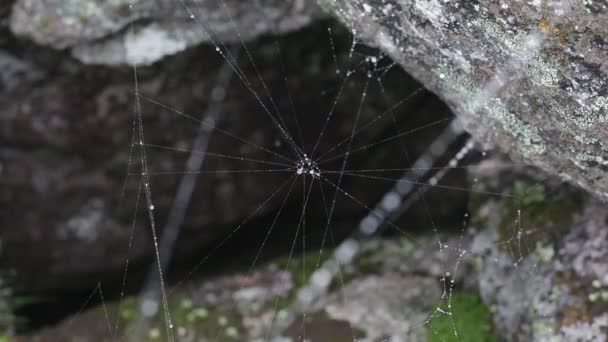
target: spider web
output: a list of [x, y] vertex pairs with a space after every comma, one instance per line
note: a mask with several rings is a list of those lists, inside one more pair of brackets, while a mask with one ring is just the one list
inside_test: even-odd
[[[447, 229], [436, 221], [428, 191], [476, 193], [504, 198], [513, 194], [475, 190], [472, 186], [442, 182], [449, 172], [478, 167], [470, 157], [477, 154], [475, 143], [467, 136], [459, 122], [448, 113], [428, 121], [415, 119], [401, 108], [425, 95], [425, 89], [390, 89], [388, 79], [402, 72], [387, 56], [357, 40], [357, 32], [350, 28], [350, 40], [337, 39], [336, 31], [345, 30], [335, 23], [327, 23], [325, 36], [317, 39], [329, 53], [330, 59], [320, 61], [336, 75], [312, 102], [321, 104], [315, 113], [302, 113], [293, 70], [287, 69], [280, 40], [273, 38], [269, 55], [258, 56], [241, 37], [241, 28], [232, 22], [237, 43], [230, 45], [215, 39], [214, 29], [199, 13], [196, 2], [182, 1], [178, 4], [207, 35], [218, 62], [215, 84], [206, 91], [207, 104], [202, 113], [191, 113], [148, 95], [141, 85], [141, 67], [133, 66], [133, 120], [130, 128], [132, 135], [128, 173], [123, 194], [134, 193], [135, 208], [119, 298], [119, 307], [126, 297], [135, 227], [145, 220], [149, 230], [154, 260], [139, 299], [140, 319], [120, 337], [119, 329], [124, 323], [106, 310], [101, 282], [84, 304], [84, 309], [96, 294], [101, 297], [109, 336], [114, 340], [143, 336], [152, 328], [154, 316], [161, 314], [164, 328], [160, 336], [168, 341], [180, 340], [170, 302], [171, 296], [188, 282], [193, 280], [207, 264], [223, 262], [219, 258], [232, 254], [236, 258], [239, 251], [229, 251], [231, 242], [250, 228], [259, 217], [268, 218], [254, 252], [247, 260], [246, 274], [250, 277], [263, 262], [268, 249], [276, 246], [276, 234], [283, 243], [287, 268], [298, 268], [304, 283], [293, 298], [273, 299], [270, 323], [263, 328], [262, 339], [270, 341], [301, 317], [305, 320], [317, 301], [337, 282], [343, 302], [348, 302], [344, 270], [359, 255], [366, 240], [385, 234], [408, 241], [417, 249], [435, 249], [443, 258], [439, 280], [441, 291], [439, 302], [415, 327], [427, 326], [434, 332], [433, 321], [438, 317], [447, 317], [451, 322], [454, 340], [466, 340], [454, 323], [452, 299], [461, 264], [474, 253], [467, 246], [469, 214], [465, 211], [451, 230], [458, 237], [448, 242], [444, 238]], [[219, 237], [214, 245], [196, 253], [202, 257], [178, 277], [168, 280], [181, 231], [195, 208], [189, 208], [200, 182], [209, 187], [217, 177], [238, 177], [258, 179], [267, 188], [263, 195], [249, 195], [246, 189], [239, 194], [255, 205], [234, 210], [248, 213]], [[162, 143], [147, 140], [147, 122], [166, 116], [192, 125], [193, 141], [171, 141], [175, 133]], [[513, 257], [512, 267], [518, 268], [529, 248], [520, 207], [515, 214], [512, 237], [501, 242]], [[428, 223], [422, 230], [431, 232], [432, 242], [422, 237], [404, 223], [403, 216], [413, 205], [418, 207]], [[155, 181], [159, 177], [171, 177], [175, 183], [173, 203], [157, 203]], [[158, 169], [154, 159], [162, 153], [180, 155], [183, 169]], [[284, 80], [281, 92], [267, 81], [265, 57], [273, 60]], [[229, 113], [233, 88], [252, 105], [248, 112]], [[237, 120], [263, 125], [262, 135], [230, 127]], [[365, 167], [356, 167], [388, 147], [391, 156]], [[356, 222], [343, 223], [347, 208], [358, 208]], [[427, 139], [426, 147], [411, 154], [412, 139]], [[226, 327], [220, 327], [209, 339], [219, 342], [226, 334]], [[227, 152], [214, 150], [217, 140], [233, 145]], [[358, 103], [344, 103], [345, 94], [357, 92]], [[307, 340], [306, 326], [302, 323], [297, 340]], [[370, 110], [366, 103], [381, 100], [380, 110]], [[370, 187], [383, 190], [374, 196], [365, 196]], [[311, 212], [322, 212], [321, 220]], [[213, 210], [213, 204], [199, 210]], [[313, 258], [314, 270], [307, 268]], [[214, 207], [230, 207], [229, 202]], [[522, 269], [521, 276], [531, 271]]]

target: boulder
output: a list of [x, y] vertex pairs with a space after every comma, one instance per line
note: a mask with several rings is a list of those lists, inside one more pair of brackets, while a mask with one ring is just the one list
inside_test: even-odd
[[516, 183], [503, 188], [503, 194], [512, 193], [509, 197], [488, 196], [484, 201], [478, 201], [473, 229], [480, 229], [471, 246], [471, 252], [478, 260], [478, 272], [479, 290], [485, 302], [492, 307], [494, 326], [501, 337], [510, 341], [605, 341], [608, 322], [608, 213], [604, 204], [554, 180], [546, 182], [534, 177], [535, 171], [529, 170], [518, 175], [504, 169], [493, 162], [482, 164], [476, 177], [480, 178], [485, 190], [498, 190], [489, 179], [517, 179]]
[[304, 27], [323, 13], [313, 1], [287, 1], [265, 0], [252, 2], [207, 0], [194, 2], [181, 2], [169, 0], [141, 1], [120, 0], [114, 1], [77, 0], [73, 1], [50, 0], [40, 1], [20, 0], [14, 5], [10, 19], [10, 27], [16, 35], [29, 38], [39, 44], [59, 49], [70, 49], [76, 58], [88, 64], [149, 64], [203, 42], [237, 42], [241, 40], [250, 40], [266, 33], [285, 33]]
[[443, 99], [479, 141], [507, 152], [514, 159], [535, 165], [545, 171], [574, 183], [603, 200], [608, 199], [608, 31], [605, 24], [608, 20], [607, 4], [604, 0], [524, 1], [515, 2], [476, 0], [439, 1], [435, 0], [320, 0], [320, 4], [344, 23], [357, 37], [381, 49], [424, 85]]

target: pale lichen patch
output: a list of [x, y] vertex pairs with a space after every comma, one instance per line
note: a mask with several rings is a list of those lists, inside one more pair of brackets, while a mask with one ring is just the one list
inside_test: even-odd
[[608, 123], [608, 98], [603, 96], [597, 96], [594, 101], [591, 107], [593, 111], [600, 113], [599, 120], [600, 122], [604, 123]]
[[554, 100], [549, 101], [548, 104], [553, 113], [557, 114], [559, 118], [564, 120], [554, 120], [563, 128], [567, 128], [568, 122], [572, 127], [568, 130], [571, 130], [575, 136], [580, 134], [580, 130], [588, 130], [595, 126], [598, 123], [603, 123], [608, 122], [608, 101], [603, 97], [597, 97], [596, 99], [591, 101], [579, 102], [576, 106], [572, 105], [564, 105]]
[[126, 50], [126, 60], [131, 64], [148, 64], [160, 59], [163, 55], [172, 54], [181, 51], [187, 48], [188, 44], [188, 40], [181, 39], [175, 35], [171, 35], [168, 31], [161, 29], [155, 25], [151, 25], [142, 29], [135, 34], [131, 34], [127, 35], [125, 44]]
[[[484, 120], [484, 114], [493, 121], [500, 124], [504, 130], [513, 136], [520, 146], [524, 155], [529, 156], [535, 154], [541, 154], [546, 151], [546, 147], [537, 127], [520, 119], [514, 114], [508, 110], [506, 106], [499, 98], [492, 96], [478, 87], [473, 81], [466, 76], [455, 73], [444, 67], [442, 68], [437, 68], [433, 71], [441, 81], [441, 85], [449, 96], [457, 98], [461, 108], [469, 114], [480, 118], [480, 120]], [[443, 74], [443, 78], [439, 77]]]
[[550, 63], [544, 59], [541, 55], [537, 55], [529, 61], [527, 69], [526, 74], [532, 82], [542, 86], [549, 87], [556, 87], [561, 78], [559, 70]]
[[428, 18], [433, 25], [437, 27], [442, 26], [442, 21], [445, 17], [442, 4], [437, 0], [415, 0], [414, 3], [415, 8], [420, 12], [423, 17]]
[[576, 160], [573, 161], [577, 166], [583, 169], [587, 169], [589, 167], [586, 165], [590, 163], [602, 165], [606, 167], [608, 167], [608, 159], [605, 158], [599, 155], [593, 155], [585, 153], [580, 153], [576, 155]]
[[511, 61], [519, 61], [525, 69], [524, 73], [530, 81], [540, 86], [549, 87], [556, 87], [561, 78], [560, 72], [554, 64], [546, 60], [542, 55], [534, 51], [530, 51], [536, 46], [530, 46], [530, 35], [522, 31], [507, 31], [495, 22], [489, 20], [479, 19], [472, 22], [473, 26], [479, 29], [490, 38], [498, 43], [501, 48], [503, 55]]

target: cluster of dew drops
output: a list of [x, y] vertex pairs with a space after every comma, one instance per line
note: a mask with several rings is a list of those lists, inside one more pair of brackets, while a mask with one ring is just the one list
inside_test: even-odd
[[312, 160], [305, 154], [304, 153], [304, 158], [299, 161], [296, 165], [296, 171], [297, 175], [309, 175], [315, 178], [316, 178], [320, 177], [321, 173], [319, 168], [316, 163]]

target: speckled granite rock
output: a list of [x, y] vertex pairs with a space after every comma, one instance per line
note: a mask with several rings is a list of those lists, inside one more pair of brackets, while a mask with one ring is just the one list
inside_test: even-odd
[[[10, 23], [12, 31], [17, 35], [27, 37], [39, 44], [51, 46], [58, 49], [71, 49], [74, 56], [85, 63], [102, 64], [149, 64], [194, 45], [211, 40], [208, 33], [212, 32], [213, 39], [228, 41], [248, 40], [265, 33], [284, 33], [303, 27], [320, 16], [321, 12], [314, 2], [298, 0], [291, 1], [262, 0], [254, 2], [208, 0], [193, 2], [183, 2], [168, 0], [124, 0], [110, 1], [78, 0], [63, 1], [57, 0], [20, 0], [13, 7]], [[133, 32], [129, 28], [131, 22], [136, 22]]]
[[[608, 340], [608, 212], [604, 206], [591, 199], [583, 200], [570, 190], [564, 190], [563, 186], [543, 185], [533, 180], [515, 186], [514, 197], [493, 198], [486, 201], [479, 207], [475, 227], [484, 229], [475, 237], [471, 252], [478, 257], [480, 294], [493, 309], [495, 326], [506, 341], [572, 342], [585, 341], [603, 342]], [[494, 178], [499, 174], [494, 165], [485, 171], [494, 170], [486, 174]]]
[[516, 159], [524, 160], [580, 186], [603, 200], [608, 200], [608, 31], [608, 4], [605, 0], [519, 1], [460, 0], [447, 2], [435, 0], [319, 0], [323, 7], [341, 19], [360, 38], [381, 48], [426, 86], [445, 100], [479, 141], [499, 147]]

